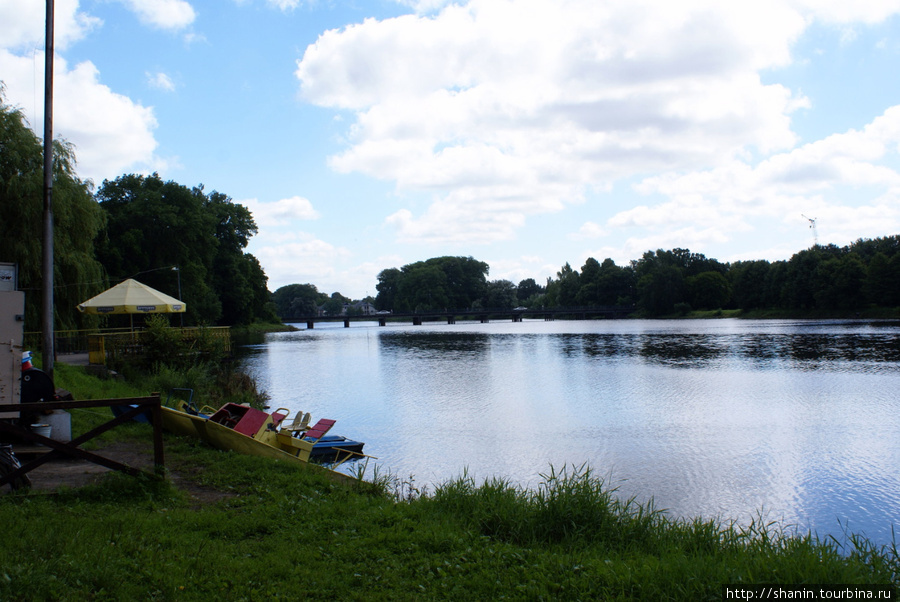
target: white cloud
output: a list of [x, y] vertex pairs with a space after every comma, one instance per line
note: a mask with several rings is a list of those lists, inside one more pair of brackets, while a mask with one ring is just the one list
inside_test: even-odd
[[312, 203], [307, 199], [299, 196], [295, 196], [274, 202], [261, 202], [257, 199], [250, 199], [238, 201], [252, 212], [254, 219], [259, 227], [268, 227], [289, 226], [293, 220], [314, 220], [319, 218], [320, 214], [313, 208]]
[[608, 230], [599, 225], [594, 222], [588, 221], [583, 224], [577, 233], [571, 235], [572, 238], [577, 239], [593, 239], [602, 237], [608, 234]]
[[[122, 95], [116, 93], [100, 82], [98, 71], [92, 62], [85, 61], [70, 68], [65, 58], [57, 55], [55, 62], [54, 136], [64, 138], [75, 145], [79, 176], [97, 181], [115, 177], [128, 170], [150, 170], [159, 168], [163, 161], [154, 155], [157, 143], [153, 135], [157, 122], [152, 109], [141, 105]], [[31, 56], [20, 57], [0, 49], [0, 63], [11, 100], [32, 98], [34, 86], [34, 61]], [[42, 135], [43, 104], [26, 103], [23, 107], [33, 127]], [[36, 59], [41, 65], [44, 59], [41, 52]]]
[[395, 0], [398, 4], [412, 8], [418, 13], [423, 14], [433, 13], [438, 11], [454, 1], [452, 0]]
[[[0, 0], [0, 47], [12, 50], [26, 51], [35, 48], [43, 49], [45, 41], [46, 7], [46, 0]], [[57, 0], [54, 4], [54, 45], [59, 50], [64, 50], [72, 43], [83, 38], [92, 30], [102, 24], [101, 20], [79, 11], [79, 0]]]
[[[753, 222], [805, 224], [802, 214], [817, 216], [822, 239], [850, 243], [863, 231], [874, 237], [892, 234], [900, 229], [900, 172], [885, 163], [895, 162], [900, 132], [900, 105], [888, 109], [864, 128], [834, 135], [787, 152], [776, 154], [754, 166], [738, 160], [714, 169], [683, 174], [671, 173], [647, 178], [634, 187], [640, 193], [665, 200], [656, 204], [643, 204], [615, 214], [606, 222], [609, 229], [643, 228], [652, 233], [653, 248], [678, 243], [678, 237], [700, 244], [725, 241], [735, 233], [753, 230]], [[861, 199], [858, 191], [864, 188], [868, 191]], [[647, 238], [638, 244], [650, 244]], [[710, 235], [717, 229], [720, 234]]]
[[316, 283], [316, 285], [335, 286], [334, 290], [340, 290], [340, 279], [335, 265], [351, 256], [350, 250], [342, 247], [337, 247], [309, 233], [295, 232], [288, 236], [278, 237], [280, 241], [276, 243], [265, 234], [261, 234], [253, 239], [248, 249], [265, 267], [270, 289], [274, 290], [281, 286], [294, 283]]
[[267, 4], [276, 8], [282, 11], [287, 12], [295, 9], [301, 4], [301, 0], [267, 0]]
[[131, 10], [136, 13], [141, 22], [161, 29], [172, 30], [180, 30], [192, 24], [196, 17], [196, 13], [190, 3], [183, 0], [120, 0]]
[[151, 88], [159, 89], [164, 91], [171, 92], [175, 90], [175, 84], [171, 78], [166, 74], [162, 72], [151, 73], [147, 71], [146, 76], [148, 84]]
[[797, 140], [790, 128], [790, 112], [809, 103], [783, 86], [761, 82], [759, 71], [790, 64], [790, 48], [814, 15], [784, 3], [745, 4], [698, 1], [688, 3], [574, 0], [552, 3], [535, 0], [473, 0], [464, 5], [449, 5], [433, 16], [411, 15], [381, 21], [373, 20], [324, 33], [306, 51], [296, 70], [303, 96], [312, 103], [355, 112], [347, 149], [331, 158], [330, 166], [341, 173], [357, 172], [395, 182], [399, 190], [432, 194], [434, 201], [423, 213], [404, 208], [387, 218], [403, 242], [488, 242], [511, 239], [529, 216], [560, 210], [570, 203], [581, 202], [587, 189], [608, 189], [613, 181], [647, 172], [702, 169], [724, 164], [749, 152], [766, 153], [791, 148]]

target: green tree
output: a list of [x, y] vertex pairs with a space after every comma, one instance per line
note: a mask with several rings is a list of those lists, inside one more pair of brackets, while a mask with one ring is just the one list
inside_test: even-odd
[[115, 282], [133, 277], [172, 296], [177, 295], [175, 278], [171, 271], [172, 265], [179, 268], [182, 287], [182, 296], [187, 306], [188, 322], [216, 323], [222, 314], [222, 306], [213, 289], [211, 267], [217, 255], [216, 220], [214, 215], [204, 210], [206, 200], [200, 188], [189, 189], [172, 181], [164, 182], [157, 173], [150, 176], [132, 174], [121, 176], [113, 181], [105, 180], [97, 194], [101, 207], [106, 211], [108, 220], [106, 236], [97, 249], [98, 256]]
[[436, 267], [445, 275], [444, 285], [447, 298], [445, 307], [457, 309], [471, 308], [476, 302], [483, 300], [485, 294], [489, 269], [488, 264], [470, 257], [457, 257], [446, 256], [427, 260], [425, 265]]
[[390, 268], [381, 271], [378, 275], [378, 282], [376, 285], [377, 295], [376, 293], [375, 306], [380, 310], [390, 310], [395, 309], [395, 302], [400, 281], [402, 277], [402, 271], [396, 268]]
[[600, 288], [601, 264], [595, 259], [590, 256], [582, 267], [579, 280], [580, 287], [575, 297], [575, 304], [583, 306], [595, 306], [600, 304], [599, 298], [601, 293]]
[[795, 309], [811, 309], [816, 307], [816, 293], [818, 281], [817, 274], [818, 266], [825, 256], [820, 246], [812, 249], [802, 251], [794, 255], [787, 263], [787, 267], [782, 295], [783, 305], [788, 308]]
[[687, 290], [691, 305], [695, 309], [721, 309], [727, 305], [731, 297], [731, 288], [726, 278], [718, 271], [706, 271], [686, 279]]
[[248, 209], [235, 203], [226, 195], [215, 191], [205, 195], [202, 185], [190, 189], [173, 181], [163, 181], [157, 173], [147, 176], [131, 174], [103, 183], [96, 196], [107, 215], [107, 226], [104, 238], [98, 246], [97, 255], [115, 281], [135, 276], [147, 285], [176, 296], [172, 265], [177, 267], [189, 321], [201, 323], [241, 324], [271, 317], [266, 278], [257, 260], [243, 250], [258, 229]]
[[258, 320], [271, 321], [274, 316], [268, 300], [268, 279], [256, 258], [244, 251], [250, 240], [257, 232], [257, 227], [250, 211], [242, 205], [233, 203], [229, 197], [213, 190], [206, 198], [203, 209], [213, 217], [215, 225], [216, 256], [211, 266], [214, 287], [222, 307], [221, 321], [227, 324], [248, 324]]
[[519, 282], [517, 289], [517, 298], [519, 302], [526, 302], [536, 296], [544, 293], [544, 288], [538, 284], [536, 282], [533, 278], [528, 278]]
[[665, 264], [656, 267], [640, 279], [637, 285], [639, 298], [638, 306], [651, 315], [663, 315], [673, 313], [676, 304], [684, 303], [685, 297], [685, 286], [683, 274], [675, 265]]
[[487, 294], [484, 303], [484, 308], [511, 309], [515, 306], [517, 301], [516, 292], [516, 285], [512, 282], [508, 280], [497, 280], [488, 282], [487, 287]]
[[343, 315], [346, 300], [338, 293], [333, 293], [332, 296], [327, 299], [323, 305], [322, 308], [326, 315], [334, 316]]
[[618, 267], [612, 259], [606, 258], [600, 266], [600, 270], [597, 278], [598, 294], [597, 302], [601, 305], [633, 305], [635, 296], [635, 276], [632, 267]]
[[466, 309], [482, 302], [486, 291], [486, 277], [489, 269], [487, 264], [469, 257], [453, 257], [445, 256], [408, 264], [399, 269], [393, 268], [383, 270], [378, 276], [376, 306], [380, 309], [400, 311], [407, 311], [431, 309]]
[[862, 306], [865, 300], [863, 285], [866, 273], [864, 264], [855, 253], [849, 253], [840, 257], [831, 257], [819, 263], [817, 267], [815, 291], [814, 295], [817, 307], [828, 309], [856, 309]]
[[445, 309], [451, 307], [446, 274], [437, 265], [420, 262], [404, 269], [403, 277], [398, 288], [397, 311], [424, 311], [440, 309]]
[[575, 306], [577, 303], [577, 296], [581, 286], [580, 277], [577, 271], [572, 269], [568, 262], [557, 273], [558, 290], [556, 302], [558, 306], [565, 307]]
[[900, 253], [895, 254], [890, 258], [884, 253], [878, 250], [868, 264], [864, 290], [868, 301], [876, 305], [888, 307], [900, 305]]
[[767, 288], [766, 283], [771, 266], [767, 260], [757, 260], [759, 261], [738, 262], [732, 265], [728, 273], [732, 291], [733, 301], [736, 306], [743, 310], [757, 309], [766, 307], [769, 302], [767, 298]]
[[[30, 129], [21, 111], [6, 104], [2, 83], [0, 83], [0, 217], [0, 261], [18, 263], [19, 288], [26, 292], [25, 329], [31, 331], [41, 330], [43, 231], [43, 146], [41, 141]], [[58, 331], [96, 325], [96, 317], [82, 315], [75, 306], [105, 289], [105, 283], [102, 265], [94, 257], [94, 243], [104, 224], [104, 215], [92, 197], [90, 183], [79, 179], [75, 172], [76, 161], [73, 146], [61, 139], [53, 142], [53, 188], [52, 195], [54, 226], [54, 292], [55, 326]]]
[[327, 300], [327, 296], [319, 292], [313, 284], [291, 284], [279, 288], [271, 295], [275, 306], [275, 310], [282, 320], [288, 320], [296, 318], [316, 315], [319, 306]]

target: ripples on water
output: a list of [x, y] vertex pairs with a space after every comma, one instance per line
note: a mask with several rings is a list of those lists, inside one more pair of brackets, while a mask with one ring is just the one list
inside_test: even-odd
[[500, 475], [524, 486], [534, 486], [551, 465], [590, 463], [599, 474], [608, 474], [624, 495], [656, 499], [656, 504], [682, 516], [714, 516], [746, 522], [762, 511], [767, 517], [841, 538], [844, 524], [885, 544], [900, 513], [900, 418], [897, 390], [900, 361], [900, 325], [894, 322], [714, 321], [632, 321], [542, 322], [341, 328], [316, 325], [316, 330], [270, 335], [264, 344], [252, 347], [244, 365], [278, 405], [338, 419], [338, 432], [366, 441], [366, 451], [380, 458], [381, 467], [403, 477], [413, 474], [418, 483], [441, 483], [467, 470], [478, 478]]

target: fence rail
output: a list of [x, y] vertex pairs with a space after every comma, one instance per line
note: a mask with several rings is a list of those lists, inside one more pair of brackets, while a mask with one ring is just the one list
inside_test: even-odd
[[[142, 335], [145, 329], [116, 328], [112, 329], [73, 330], [55, 331], [54, 336], [56, 354], [81, 353], [89, 353], [91, 363], [104, 364], [108, 356], [119, 358], [126, 356], [139, 355], [143, 352]], [[192, 346], [202, 338], [209, 338], [218, 342], [226, 354], [231, 352], [230, 327], [172, 327], [171, 330], [179, 331], [182, 341]], [[33, 351], [41, 350], [42, 332], [25, 332], [24, 337], [24, 348]]]

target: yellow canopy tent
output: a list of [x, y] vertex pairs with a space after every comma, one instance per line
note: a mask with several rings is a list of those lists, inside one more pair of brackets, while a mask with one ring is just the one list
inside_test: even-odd
[[100, 294], [78, 305], [78, 309], [82, 312], [92, 314], [130, 314], [153, 313], [182, 313], [187, 308], [183, 302], [132, 279], [128, 279]]

